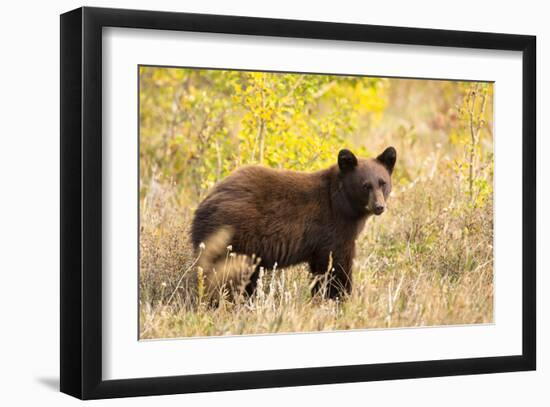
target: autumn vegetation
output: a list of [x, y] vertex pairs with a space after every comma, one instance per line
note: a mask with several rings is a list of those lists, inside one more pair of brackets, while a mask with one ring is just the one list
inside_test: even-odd
[[[493, 322], [493, 84], [487, 83], [345, 76], [169, 68], [141, 66], [140, 71], [140, 256], [139, 266], [140, 335], [141, 339], [200, 336], [487, 323]], [[214, 184], [242, 165], [255, 164], [310, 172], [334, 164], [339, 150], [345, 146], [361, 156], [371, 156], [391, 144], [399, 151], [387, 213], [369, 220], [357, 243], [353, 294], [344, 302], [312, 297], [306, 264], [282, 270], [263, 270], [254, 297], [224, 298], [214, 307], [205, 298], [201, 271], [197, 266], [198, 255], [190, 245], [189, 230], [194, 210]], [[228, 262], [237, 257], [227, 248]]]

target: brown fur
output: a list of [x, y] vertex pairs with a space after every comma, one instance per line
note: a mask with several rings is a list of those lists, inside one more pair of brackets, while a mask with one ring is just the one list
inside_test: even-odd
[[[259, 265], [269, 269], [277, 264], [279, 269], [304, 262], [308, 263], [313, 276], [329, 275], [328, 288], [323, 292], [329, 299], [351, 293], [352, 284], [352, 264], [355, 254], [355, 241], [369, 216], [382, 213], [391, 190], [391, 175], [396, 159], [395, 149], [390, 147], [375, 159], [358, 159], [348, 150], [341, 150], [338, 156], [338, 164], [317, 172], [311, 173], [272, 169], [259, 166], [250, 166], [239, 169], [217, 184], [196, 210], [192, 228], [192, 242], [196, 249], [221, 229], [230, 231], [230, 238], [226, 239], [235, 253], [261, 258]], [[254, 291], [258, 272], [257, 268], [252, 274], [246, 290], [249, 295]], [[214, 253], [207, 248], [212, 265], [225, 255], [225, 250]], [[313, 288], [315, 294], [321, 287], [319, 281]]]

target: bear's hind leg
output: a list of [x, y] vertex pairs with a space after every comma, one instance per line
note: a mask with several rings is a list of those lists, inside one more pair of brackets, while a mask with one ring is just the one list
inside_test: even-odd
[[252, 297], [256, 291], [257, 283], [259, 276], [259, 267], [256, 267], [255, 271], [250, 275], [249, 280], [245, 287], [245, 293], [248, 298]]

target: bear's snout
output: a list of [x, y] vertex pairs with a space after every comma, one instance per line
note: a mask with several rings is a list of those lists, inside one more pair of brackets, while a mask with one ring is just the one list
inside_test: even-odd
[[384, 212], [385, 208], [384, 205], [379, 204], [375, 204], [373, 212], [376, 214], [374, 215], [380, 215]]

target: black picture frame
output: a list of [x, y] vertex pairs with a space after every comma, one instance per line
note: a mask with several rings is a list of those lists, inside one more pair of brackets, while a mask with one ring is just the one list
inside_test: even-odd
[[[61, 144], [61, 301], [60, 379], [61, 391], [82, 399], [88, 399], [308, 385], [532, 370], [536, 368], [536, 62], [536, 37], [532, 36], [364, 25], [166, 12], [95, 8], [83, 7], [61, 15]], [[397, 44], [522, 51], [523, 55], [522, 137], [523, 149], [523, 189], [522, 354], [508, 356], [377, 364], [192, 375], [115, 380], [102, 380], [102, 92], [102, 27], [115, 27], [321, 39]]]

